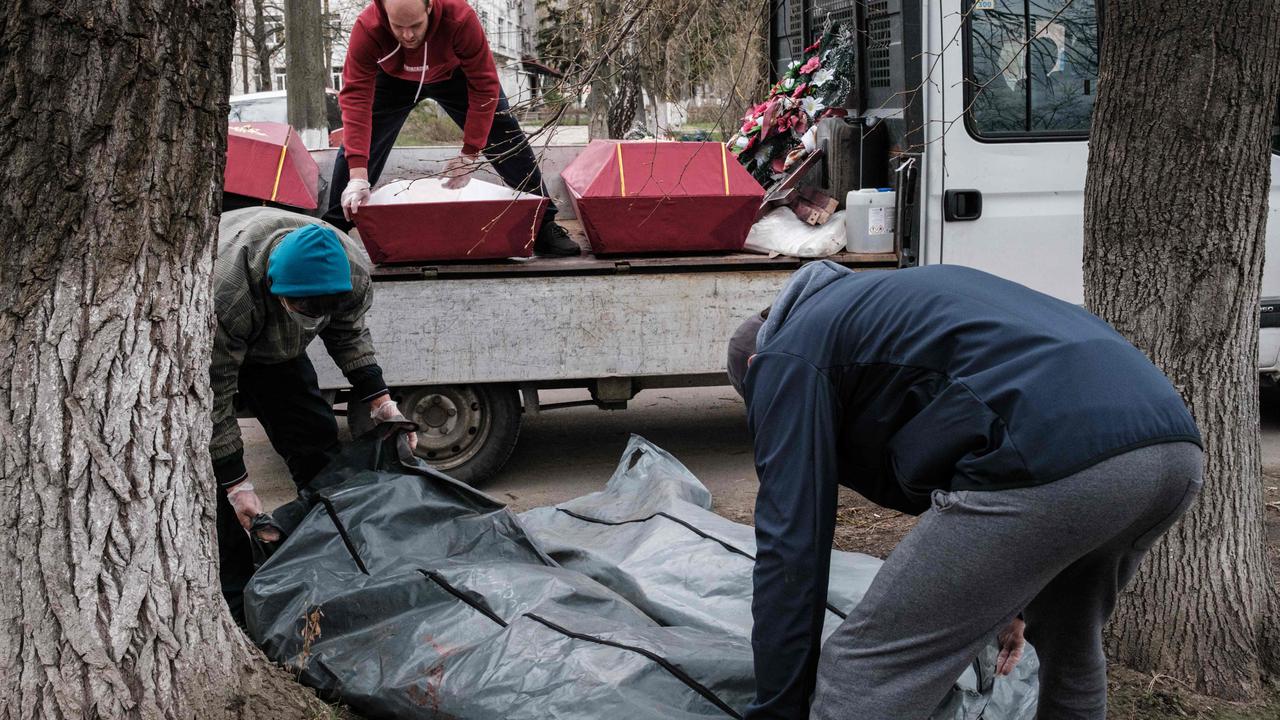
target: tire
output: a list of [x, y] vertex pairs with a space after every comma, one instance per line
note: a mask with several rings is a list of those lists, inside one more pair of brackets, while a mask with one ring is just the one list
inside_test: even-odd
[[421, 387], [404, 393], [398, 404], [403, 415], [419, 425], [416, 454], [432, 466], [457, 480], [478, 487], [496, 475], [507, 462], [517, 443], [523, 411], [516, 386], [497, 384], [477, 384]]

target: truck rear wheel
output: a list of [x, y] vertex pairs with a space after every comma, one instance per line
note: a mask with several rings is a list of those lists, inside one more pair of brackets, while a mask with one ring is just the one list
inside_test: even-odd
[[517, 390], [514, 386], [494, 384], [432, 386], [417, 388], [404, 394], [398, 405], [405, 417], [419, 425], [416, 454], [437, 469], [460, 481], [477, 486], [492, 478], [505, 464], [515, 447], [519, 433], [522, 412]]

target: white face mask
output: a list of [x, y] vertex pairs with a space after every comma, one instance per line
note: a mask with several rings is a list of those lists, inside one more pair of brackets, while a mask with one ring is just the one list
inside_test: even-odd
[[300, 312], [292, 308], [287, 301], [282, 298], [281, 303], [289, 315], [302, 330], [309, 333], [315, 332], [328, 321], [328, 316], [311, 316]]

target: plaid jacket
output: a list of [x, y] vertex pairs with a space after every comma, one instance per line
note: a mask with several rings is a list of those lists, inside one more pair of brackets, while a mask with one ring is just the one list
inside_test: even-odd
[[[317, 333], [340, 370], [352, 380], [357, 395], [383, 389], [380, 371], [357, 373], [360, 383], [352, 377], [356, 370], [376, 365], [371, 336], [362, 319], [372, 303], [372, 287], [367, 260], [362, 249], [339, 230], [338, 237], [343, 241], [351, 265], [352, 301], [329, 318], [316, 334], [303, 331], [268, 289], [267, 269], [269, 253], [284, 236], [301, 226], [321, 222], [312, 217], [273, 208], [255, 207], [224, 213], [220, 222], [214, 285], [214, 302], [217, 321], [210, 374], [214, 394], [213, 433], [210, 450], [215, 466], [235, 455], [238, 467], [243, 445], [233, 403], [240, 369], [243, 364], [269, 364], [283, 362], [302, 355]], [[220, 484], [229, 483], [219, 472]], [[359, 387], [373, 383], [381, 388]]]

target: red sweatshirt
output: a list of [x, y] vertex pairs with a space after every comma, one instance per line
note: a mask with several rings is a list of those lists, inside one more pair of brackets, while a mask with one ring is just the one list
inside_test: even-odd
[[343, 87], [339, 96], [343, 119], [345, 155], [350, 168], [367, 168], [371, 136], [372, 112], [376, 73], [379, 69], [395, 77], [426, 84], [447, 80], [459, 66], [467, 78], [469, 106], [464, 128], [464, 153], [477, 154], [486, 144], [501, 89], [495, 65], [481, 24], [474, 10], [463, 0], [432, 0], [426, 37], [422, 47], [410, 50], [402, 48], [392, 32], [382, 0], [375, 0], [358, 17], [353, 28], [343, 69]]

